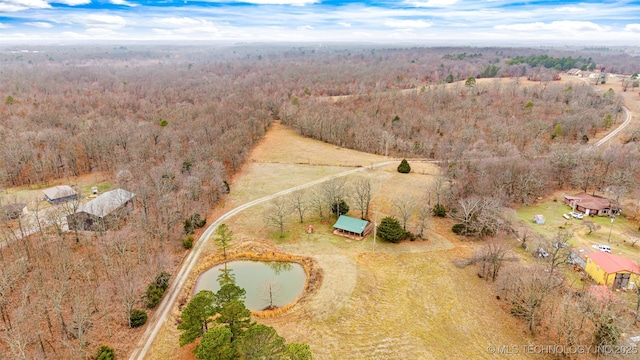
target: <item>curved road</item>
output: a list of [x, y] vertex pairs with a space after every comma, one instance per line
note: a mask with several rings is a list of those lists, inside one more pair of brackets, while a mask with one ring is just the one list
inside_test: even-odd
[[172, 280], [172, 283], [152, 320], [130, 356], [130, 360], [139, 359], [144, 359], [155, 337], [166, 320], [170, 310], [182, 288], [188, 276], [194, 267], [205, 245], [219, 225], [240, 212], [253, 206], [270, 200], [280, 196], [284, 195], [328, 181], [332, 179], [346, 176], [358, 172], [381, 167], [398, 162], [400, 160], [392, 160], [350, 170], [301, 185], [267, 196], [254, 200], [237, 207], [221, 216], [206, 229], [197, 242], [195, 247], [189, 254], [183, 263], [179, 271]]
[[631, 122], [632, 118], [631, 113], [627, 107], [626, 106], [622, 106], [623, 110], [625, 111], [625, 115], [626, 117], [624, 121], [620, 126], [613, 130], [608, 134], [597, 142], [594, 146], [594, 147], [598, 147], [602, 145], [613, 138], [614, 137], [627, 127]]
[[[206, 229], [199, 239], [194, 248], [188, 255], [179, 271], [172, 280], [172, 283], [152, 320], [130, 356], [129, 360], [144, 359], [154, 339], [167, 317], [172, 306], [201, 253], [203, 248], [219, 225], [240, 212], [253, 206], [270, 200], [279, 196], [284, 195], [328, 181], [332, 179], [346, 176], [364, 170], [382, 167], [396, 162], [399, 160], [393, 160], [374, 164], [370, 166], [357, 168], [301, 185], [267, 196], [252, 201], [237, 207], [221, 216]], [[627, 127], [631, 122], [632, 118], [631, 113], [626, 106], [622, 106], [626, 117], [622, 124], [597, 142], [593, 147], [599, 147], [609, 141]], [[440, 162], [431, 160], [435, 163]]]

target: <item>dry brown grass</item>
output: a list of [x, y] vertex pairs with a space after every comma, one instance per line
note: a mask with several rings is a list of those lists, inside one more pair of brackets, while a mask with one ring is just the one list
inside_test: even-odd
[[[241, 248], [243, 243], [263, 242], [255, 239], [268, 239], [281, 252], [314, 259], [323, 271], [322, 284], [315, 293], [285, 313], [272, 318], [258, 318], [258, 322], [273, 326], [289, 342], [302, 342], [310, 345], [316, 359], [492, 359], [497, 357], [486, 351], [488, 345], [519, 345], [530, 343], [516, 320], [503, 310], [487, 284], [476, 276], [473, 268], [457, 269], [452, 260], [469, 256], [474, 245], [459, 240], [450, 233], [451, 222], [444, 220], [431, 220], [427, 234], [428, 240], [393, 244], [378, 241], [374, 247], [372, 235], [362, 241], [350, 242], [331, 234], [331, 221], [321, 222], [315, 218], [300, 224], [294, 220], [288, 224], [286, 237], [279, 239], [273, 229], [266, 228], [262, 219], [266, 204], [253, 207], [226, 222], [234, 233], [234, 248]], [[225, 210], [259, 197], [345, 170], [345, 164], [365, 166], [369, 163], [384, 161], [383, 157], [355, 152], [301, 137], [276, 123], [266, 137], [251, 154], [250, 161], [233, 181]], [[380, 218], [393, 212], [393, 199], [399, 195], [422, 198], [438, 169], [432, 164], [411, 163], [413, 170], [409, 175], [396, 173], [395, 166], [360, 173], [354, 176], [370, 177], [374, 186], [374, 210]], [[148, 354], [149, 359], [192, 358], [189, 348], [178, 349], [178, 333], [175, 322], [179, 317], [179, 304], [175, 304], [171, 314]], [[193, 273], [180, 296], [180, 303], [186, 303], [196, 277]], [[210, 242], [203, 253], [203, 259], [219, 251]], [[310, 222], [316, 229], [312, 235], [303, 231]], [[512, 354], [509, 359], [523, 358]]]

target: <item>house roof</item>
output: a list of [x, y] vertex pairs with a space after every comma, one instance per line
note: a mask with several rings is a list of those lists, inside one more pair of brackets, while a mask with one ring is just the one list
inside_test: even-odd
[[67, 197], [77, 195], [77, 193], [74, 189], [67, 185], [60, 185], [62, 186], [57, 186], [43, 190], [43, 192], [49, 199], [53, 200]]
[[2, 211], [7, 214], [22, 212], [26, 205], [25, 203], [11, 203], [2, 207]]
[[344, 215], [341, 215], [333, 226], [333, 227], [341, 230], [359, 234], [363, 233], [366, 227], [369, 223], [368, 221], [355, 218]]
[[578, 205], [584, 208], [596, 210], [600, 210], [617, 207], [615, 201], [603, 197], [590, 195], [585, 192], [574, 195], [565, 195], [565, 198], [571, 201], [573, 201]]
[[104, 193], [94, 199], [79, 207], [76, 212], [83, 212], [102, 218], [116, 210], [135, 197], [135, 194], [132, 193], [123, 189], [116, 189]]
[[605, 252], [598, 251], [589, 255], [589, 258], [604, 270], [607, 274], [611, 274], [616, 273], [623, 271], [627, 271], [636, 274], [640, 274], [640, 267], [634, 261]]

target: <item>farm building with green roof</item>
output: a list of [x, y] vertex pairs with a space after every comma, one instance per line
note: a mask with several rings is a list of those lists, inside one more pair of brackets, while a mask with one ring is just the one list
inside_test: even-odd
[[359, 219], [344, 215], [341, 215], [333, 226], [335, 233], [342, 236], [353, 237], [364, 237], [368, 235], [373, 229], [373, 227], [369, 221]]

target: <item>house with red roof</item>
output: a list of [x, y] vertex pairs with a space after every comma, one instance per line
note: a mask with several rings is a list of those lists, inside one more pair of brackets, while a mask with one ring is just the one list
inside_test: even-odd
[[594, 195], [590, 195], [584, 192], [573, 195], [565, 195], [563, 200], [565, 204], [571, 207], [574, 211], [578, 211], [588, 215], [609, 216], [612, 214], [618, 214], [621, 210], [620, 206], [613, 200], [603, 197]]
[[596, 251], [588, 256], [586, 264], [585, 271], [598, 283], [614, 289], [632, 289], [637, 286], [640, 274], [640, 267], [636, 262], [616, 255], [600, 251]]

